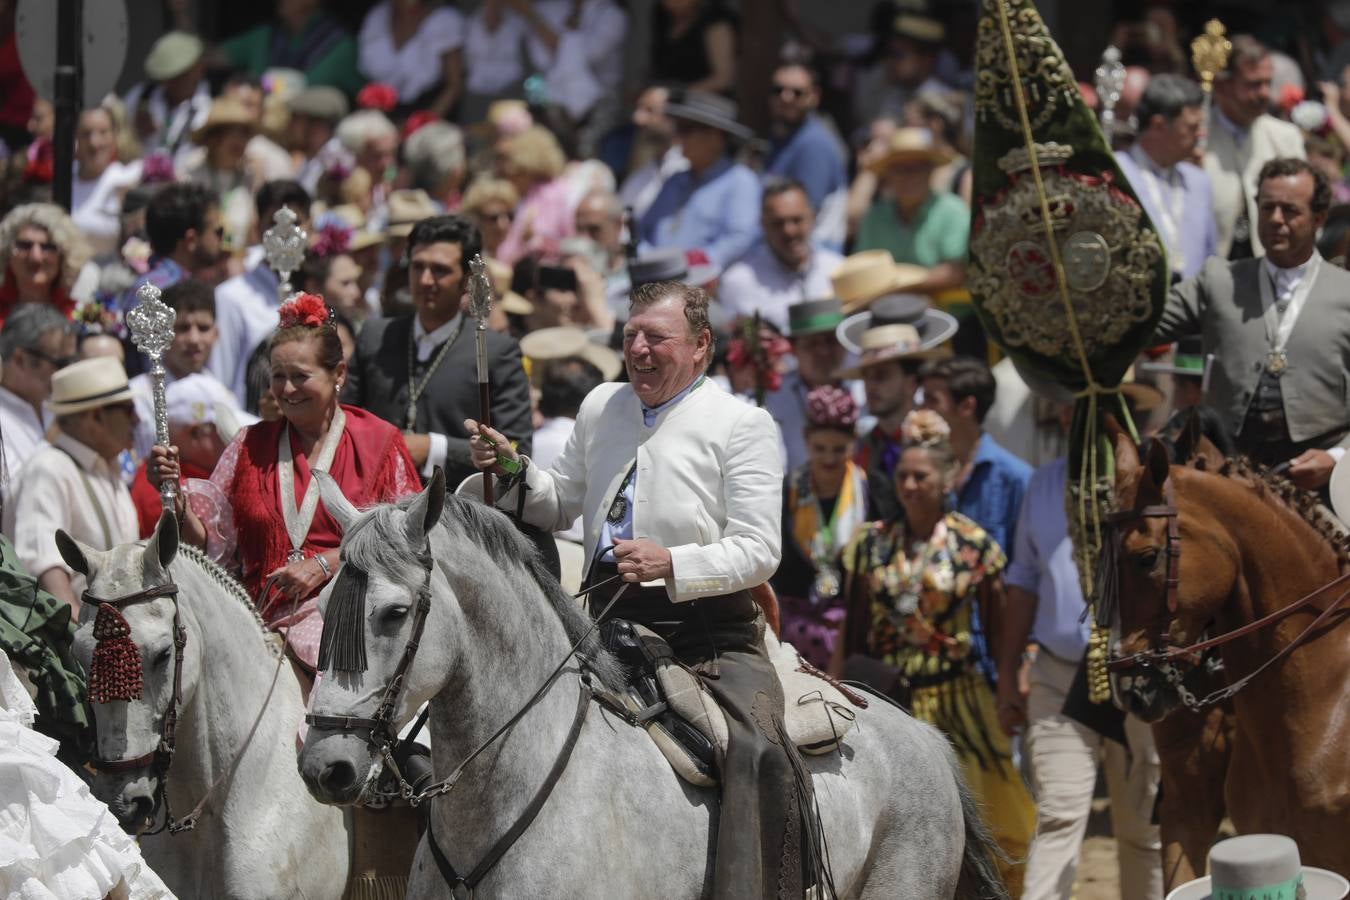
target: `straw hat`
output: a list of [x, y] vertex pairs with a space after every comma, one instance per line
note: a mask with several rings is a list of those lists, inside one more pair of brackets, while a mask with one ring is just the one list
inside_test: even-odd
[[386, 239], [385, 235], [367, 230], [367, 219], [360, 207], [354, 204], [341, 204], [331, 208], [328, 212], [336, 216], [351, 229], [348, 245], [349, 252], [355, 252], [384, 243]]
[[349, 105], [346, 95], [338, 89], [328, 86], [312, 86], [303, 89], [289, 99], [288, 106], [291, 114], [334, 123], [345, 117], [349, 111]]
[[206, 121], [191, 134], [192, 143], [203, 144], [212, 131], [221, 127], [236, 126], [243, 127], [256, 134], [258, 128], [256, 120], [239, 101], [231, 97], [221, 97], [212, 102]]
[[392, 192], [387, 199], [388, 219], [387, 235], [394, 237], [407, 237], [417, 223], [440, 214], [440, 209], [424, 189], [400, 189]]
[[505, 313], [526, 316], [533, 314], [535, 308], [529, 300], [511, 289], [513, 270], [509, 265], [491, 257], [485, 257], [484, 260], [498, 305]]
[[889, 294], [904, 291], [927, 278], [927, 271], [919, 266], [895, 263], [890, 253], [885, 250], [870, 250], [852, 254], [836, 267], [830, 277], [835, 296], [839, 299], [846, 314], [866, 309], [877, 298]]
[[622, 358], [613, 350], [589, 340], [584, 331], [574, 326], [556, 326], [537, 330], [524, 335], [520, 341], [520, 348], [523, 355], [537, 362], [574, 358], [581, 358], [596, 366], [607, 381], [616, 380], [623, 368]]
[[134, 396], [128, 385], [127, 377], [122, 364], [112, 357], [96, 357], [73, 363], [57, 371], [52, 378], [52, 393], [49, 404], [52, 414], [59, 416], [73, 414], [96, 408], [134, 400]]
[[200, 38], [195, 35], [181, 31], [170, 31], [156, 40], [145, 59], [144, 67], [147, 78], [153, 81], [160, 82], [172, 79], [184, 73], [199, 61], [202, 56], [204, 47]]
[[883, 156], [867, 166], [872, 172], [880, 174], [899, 164], [917, 161], [936, 167], [951, 162], [953, 157], [949, 152], [935, 146], [932, 132], [925, 128], [913, 127], [905, 127], [896, 130], [892, 135]]
[[939, 45], [945, 40], [945, 28], [941, 22], [926, 16], [912, 13], [901, 13], [892, 21], [892, 29], [895, 36], [905, 37], [927, 46], [934, 46]]
[[1220, 896], [1228, 900], [1259, 900], [1297, 896], [1306, 900], [1340, 900], [1350, 894], [1350, 882], [1340, 875], [1323, 869], [1302, 865], [1296, 843], [1284, 835], [1250, 834], [1230, 838], [1214, 845], [1209, 852], [1209, 867], [1211, 875], [1183, 884], [1167, 895], [1167, 900], [1210, 900]]
[[853, 378], [859, 376], [864, 368], [880, 363], [898, 360], [922, 360], [944, 358], [951, 355], [951, 348], [945, 344], [955, 333], [958, 326], [956, 320], [945, 312], [931, 308], [926, 296], [911, 294], [893, 294], [876, 300], [869, 311], [850, 316], [840, 323], [836, 332], [841, 344], [859, 356], [858, 365], [840, 372], [840, 377]]

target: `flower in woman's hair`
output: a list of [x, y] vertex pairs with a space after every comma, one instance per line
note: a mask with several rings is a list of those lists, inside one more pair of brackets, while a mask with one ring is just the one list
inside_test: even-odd
[[836, 386], [827, 384], [813, 389], [806, 395], [806, 415], [808, 423], [813, 426], [839, 429], [845, 431], [851, 431], [855, 425], [859, 416], [857, 404], [852, 396], [848, 391]]
[[919, 409], [908, 413], [902, 423], [901, 433], [904, 444], [925, 447], [946, 443], [950, 437], [950, 428], [947, 422], [937, 413], [931, 410]]
[[172, 183], [177, 179], [172, 159], [167, 153], [155, 152], [146, 156], [142, 162], [141, 179], [142, 184], [165, 183]]
[[394, 109], [397, 104], [398, 96], [394, 88], [386, 84], [376, 82], [368, 84], [357, 93], [356, 102], [359, 109], [373, 109], [388, 113]]
[[441, 117], [430, 110], [419, 110], [410, 114], [405, 121], [400, 133], [401, 140], [406, 140], [417, 131], [426, 125], [436, 121], [441, 121]]
[[347, 252], [349, 248], [352, 229], [335, 216], [326, 216], [321, 219], [311, 243], [311, 251], [320, 258], [328, 258]]
[[320, 327], [329, 321], [331, 313], [328, 306], [321, 296], [302, 292], [279, 308], [280, 328], [288, 328], [297, 326], [312, 327]]
[[130, 269], [138, 274], [143, 274], [149, 270], [149, 260], [152, 254], [151, 246], [146, 240], [133, 234], [126, 240], [121, 249], [121, 255], [124, 261]]

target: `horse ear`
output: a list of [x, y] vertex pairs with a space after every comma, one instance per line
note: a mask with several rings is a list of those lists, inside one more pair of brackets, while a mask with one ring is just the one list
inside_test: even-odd
[[409, 542], [418, 546], [433, 527], [439, 522], [445, 504], [445, 477], [442, 469], [437, 465], [430, 481], [414, 503], [408, 508], [406, 516], [406, 525]]
[[341, 532], [345, 532], [360, 513], [342, 492], [334, 479], [326, 472], [318, 470], [311, 473], [319, 485], [320, 494], [324, 507], [337, 524]]
[[1207, 437], [1201, 433], [1191, 455], [1191, 460], [1195, 467], [1206, 471], [1217, 472], [1221, 470], [1227, 461], [1221, 450]]
[[145, 558], [149, 560], [156, 560], [162, 570], [166, 572], [170, 564], [175, 557], [179, 546], [179, 529], [176, 517], [172, 511], [166, 509], [162, 513], [154, 531], [147, 542]]
[[1140, 467], [1140, 461], [1137, 448], [1131, 437], [1123, 430], [1118, 430], [1115, 436], [1115, 463], [1117, 473], [1130, 472]]
[[1160, 440], [1151, 440], [1149, 444], [1146, 462], [1149, 478], [1156, 487], [1161, 488], [1169, 477], [1171, 461], [1166, 448]]
[[91, 574], [88, 559], [88, 553], [90, 549], [79, 543], [62, 529], [58, 529], [55, 538], [58, 550], [62, 558], [71, 569], [87, 577]]

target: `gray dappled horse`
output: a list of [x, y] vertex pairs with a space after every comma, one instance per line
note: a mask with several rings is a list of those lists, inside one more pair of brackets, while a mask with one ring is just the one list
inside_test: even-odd
[[[589, 617], [544, 572], [508, 519], [494, 510], [446, 494], [440, 473], [420, 495], [359, 513], [323, 473], [316, 473], [326, 508], [343, 530], [343, 568], [363, 573], [364, 599], [355, 612], [367, 659], [363, 672], [327, 669], [312, 698], [313, 714], [373, 718], [409, 642], [418, 595], [429, 590], [430, 610], [392, 717], [397, 731], [429, 700], [435, 779], [440, 780], [524, 705], [589, 625]], [[681, 781], [648, 735], [596, 707], [584, 720], [567, 764], [537, 816], [478, 884], [480, 897], [697, 898], [708, 895], [718, 796]], [[838, 895], [853, 898], [1006, 897], [989, 863], [991, 843], [960, 779], [951, 749], [940, 733], [880, 701], [857, 713], [857, 726], [839, 753], [809, 758]], [[431, 830], [451, 867], [468, 875], [515, 824], [556, 765], [578, 718], [579, 672], [574, 664], [502, 740], [472, 762], [454, 790], [432, 802]], [[300, 756], [301, 772], [316, 797], [330, 803], [353, 804], [379, 775], [381, 757], [363, 732], [312, 724]], [[423, 836], [410, 877], [409, 898], [444, 898], [452, 893]], [[590, 639], [582, 647], [600, 678], [614, 679], [613, 665]], [[342, 570], [320, 600], [325, 614], [334, 616]]]
[[[179, 547], [176, 521], [166, 514], [148, 542], [121, 545], [107, 552], [94, 551], [58, 531], [58, 545], [67, 564], [88, 577], [90, 595], [112, 601], [172, 583], [177, 585], [177, 616], [187, 637], [182, 649], [181, 700], [177, 706], [176, 747], [163, 789], [173, 813], [185, 816], [221, 778], [195, 829], [179, 834], [162, 833], [141, 838], [145, 859], [169, 887], [181, 898], [341, 898], [349, 874], [348, 827], [345, 812], [313, 801], [295, 770], [295, 738], [304, 710], [299, 681], [288, 662], [277, 667], [282, 648], [279, 637], [266, 631], [242, 587], [192, 546]], [[101, 771], [92, 790], [129, 829], [159, 815], [160, 772], [153, 760], [173, 698], [175, 599], [158, 595], [120, 607], [140, 656], [144, 684], [141, 699], [92, 704], [96, 723], [98, 759], [111, 761], [145, 759], [146, 763], [124, 771]], [[88, 672], [94, 649], [94, 605], [86, 602], [75, 639], [76, 653]]]

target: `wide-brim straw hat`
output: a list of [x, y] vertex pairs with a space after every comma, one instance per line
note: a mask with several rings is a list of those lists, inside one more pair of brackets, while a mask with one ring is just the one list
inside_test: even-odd
[[201, 126], [192, 132], [191, 139], [193, 143], [202, 144], [207, 140], [211, 132], [219, 128], [231, 126], [239, 126], [247, 129], [254, 135], [258, 130], [258, 122], [240, 102], [230, 97], [222, 97], [213, 101], [206, 120]]
[[944, 311], [933, 308], [926, 296], [917, 294], [895, 293], [875, 300], [868, 310], [847, 317], [837, 326], [836, 334], [841, 344], [854, 354], [862, 354], [865, 349], [863, 339], [867, 332], [894, 325], [908, 325], [916, 332], [919, 340], [919, 350], [930, 350], [944, 343], [954, 336], [958, 328], [956, 319]]
[[692, 122], [714, 128], [732, 136], [746, 141], [753, 136], [753, 132], [738, 121], [738, 106], [734, 101], [716, 94], [690, 89], [667, 104], [664, 111], [668, 118]]
[[949, 344], [926, 346], [917, 328], [910, 324], [897, 323], [870, 328], [861, 335], [861, 350], [857, 365], [838, 371], [837, 378], [859, 378], [867, 367], [897, 361], [912, 361], [916, 362], [948, 358], [954, 354]]
[[[384, 234], [370, 231], [366, 228], [367, 222], [366, 216], [360, 207], [354, 204], [340, 204], [327, 211], [338, 217], [351, 231], [348, 241], [348, 252], [356, 252], [385, 243], [387, 239]], [[311, 242], [318, 236], [312, 234]]]
[[392, 237], [407, 237], [411, 232], [417, 223], [440, 214], [440, 209], [424, 189], [402, 189], [393, 191], [387, 199], [388, 221], [387, 234]]
[[614, 381], [623, 370], [623, 361], [619, 354], [613, 350], [588, 339], [584, 331], [574, 326], [557, 326], [537, 330], [524, 335], [520, 341], [521, 353], [533, 361], [540, 362], [572, 358], [581, 358], [596, 366], [607, 381]]
[[96, 357], [73, 363], [57, 371], [52, 377], [52, 393], [49, 403], [50, 411], [57, 416], [73, 414], [96, 408], [134, 400], [134, 396], [129, 386], [125, 370], [119, 361], [110, 357]]
[[153, 81], [160, 82], [172, 79], [184, 73], [201, 59], [204, 49], [201, 39], [195, 35], [181, 31], [170, 31], [156, 40], [145, 59], [144, 68], [147, 78]]
[[1227, 839], [1218, 843], [1210, 850], [1209, 863], [1210, 875], [1182, 884], [1167, 895], [1167, 900], [1211, 900], [1216, 896], [1238, 900], [1260, 900], [1271, 897], [1298, 897], [1302, 900], [1341, 900], [1350, 894], [1350, 881], [1334, 872], [1301, 864], [1297, 844], [1291, 839], [1282, 835], [1250, 834]]
[[896, 264], [888, 251], [879, 249], [858, 252], [849, 256], [831, 272], [830, 277], [834, 294], [842, 304], [845, 314], [856, 313], [867, 308], [877, 298], [898, 292], [904, 292], [927, 278], [927, 271], [922, 267], [910, 264]]
[[896, 130], [892, 135], [882, 156], [868, 165], [870, 171], [880, 174], [898, 164], [914, 161], [920, 161], [935, 167], [951, 162], [954, 157], [949, 151], [936, 146], [931, 131], [925, 128], [915, 127], [905, 127]]

